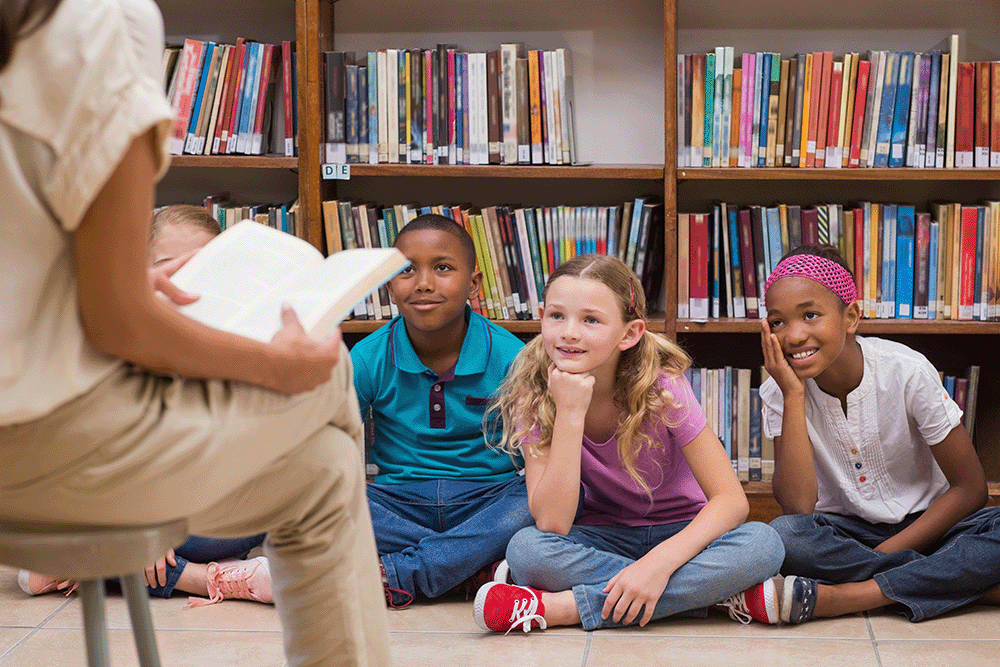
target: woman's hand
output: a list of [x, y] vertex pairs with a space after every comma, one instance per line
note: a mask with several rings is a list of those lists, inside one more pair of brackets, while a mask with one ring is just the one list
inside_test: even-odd
[[148, 269], [148, 276], [154, 291], [165, 295], [169, 301], [177, 305], [187, 305], [197, 300], [198, 296], [189, 294], [181, 290], [168, 279], [196, 253], [198, 249], [194, 249], [169, 261]]
[[548, 390], [554, 401], [557, 413], [563, 411], [575, 410], [585, 415], [591, 401], [595, 379], [590, 373], [571, 373], [559, 370], [553, 362], [548, 369]]
[[796, 393], [800, 394], [804, 392], [804, 384], [787, 362], [776, 335], [771, 333], [769, 324], [766, 318], [761, 318], [762, 329], [761, 340], [765, 369], [775, 380], [784, 397]]
[[144, 569], [144, 576], [146, 584], [151, 588], [159, 588], [167, 585], [166, 572], [166, 565], [177, 566], [174, 550], [170, 548], [167, 553], [153, 564]]
[[281, 316], [283, 325], [270, 343], [282, 360], [269, 387], [288, 394], [295, 394], [311, 390], [330, 379], [334, 367], [339, 359], [342, 342], [342, 335], [339, 327], [325, 340], [317, 341], [306, 333], [293, 309], [286, 304], [282, 306]]
[[663, 593], [672, 573], [666, 570], [661, 563], [657, 563], [647, 557], [643, 557], [627, 566], [614, 576], [602, 591], [608, 595], [601, 611], [602, 619], [607, 619], [610, 615], [613, 621], [628, 624], [634, 621], [644, 606], [643, 615], [638, 625], [645, 626], [651, 619], [658, 601]]

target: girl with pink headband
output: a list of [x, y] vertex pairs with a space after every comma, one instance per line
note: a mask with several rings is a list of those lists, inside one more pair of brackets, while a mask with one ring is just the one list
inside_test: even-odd
[[897, 342], [855, 335], [861, 318], [854, 280], [843, 258], [833, 246], [809, 245], [792, 250], [775, 268], [765, 286], [766, 318], [762, 320], [762, 350], [769, 379], [761, 385], [763, 435], [775, 441], [774, 495], [785, 513], [771, 523], [782, 538], [786, 553], [780, 576], [773, 578], [782, 622], [795, 623], [892, 606], [914, 623], [971, 603], [1000, 604], [1000, 508], [983, 508], [987, 498], [985, 474], [961, 418], [961, 410], [942, 388], [938, 372], [923, 355]]

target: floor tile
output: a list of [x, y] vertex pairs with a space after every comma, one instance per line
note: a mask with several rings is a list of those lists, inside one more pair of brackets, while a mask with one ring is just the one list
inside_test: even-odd
[[56, 593], [39, 596], [27, 596], [17, 585], [17, 570], [4, 566], [0, 566], [0, 626], [13, 626], [34, 627], [38, 625], [67, 602], [67, 598], [61, 593]]
[[979, 605], [962, 608], [942, 616], [917, 623], [911, 623], [902, 615], [883, 610], [869, 613], [872, 631], [876, 640], [893, 639], [925, 640], [930, 639], [970, 640], [985, 639], [1000, 640], [1000, 607]]
[[803, 625], [771, 625], [755, 622], [745, 625], [730, 619], [727, 615], [717, 614], [713, 611], [706, 619], [689, 618], [664, 619], [652, 622], [643, 628], [635, 627], [597, 631], [602, 634], [610, 633], [627, 635], [670, 636], [715, 636], [741, 638], [807, 638], [852, 639], [867, 640], [870, 636], [864, 617], [861, 614], [832, 619], [820, 619]]
[[[219, 630], [246, 630], [280, 632], [280, 622], [274, 606], [244, 600], [227, 600], [211, 606], [183, 609], [188, 601], [186, 596], [175, 596], [169, 599], [160, 598], [150, 599], [150, 608], [154, 626], [158, 629]], [[121, 596], [111, 593], [106, 598], [107, 623], [109, 628], [127, 629], [131, 627], [126, 603]], [[82, 628], [82, 613], [79, 599], [75, 599], [47, 623], [45, 628]]]
[[[778, 667], [814, 667], [825, 664], [848, 665], [852, 667], [879, 667], [871, 641], [860, 640], [800, 639], [781, 638], [769, 639], [754, 637], [741, 638], [725, 637], [675, 637], [622, 635], [610, 632], [598, 632], [593, 635], [587, 660], [586, 667], [647, 667], [651, 665], [683, 665], [687, 667], [715, 667], [736, 664], [771, 665]], [[828, 662], [823, 659], [827, 656], [834, 661]]]
[[0, 656], [2, 656], [9, 650], [30, 633], [33, 631], [29, 628], [0, 628]]
[[[464, 600], [459, 597], [446, 600], [417, 602], [404, 609], [396, 610], [388, 610], [389, 627], [392, 632], [447, 632], [472, 633], [477, 634], [481, 632], [473, 617], [473, 600]], [[574, 635], [583, 636], [587, 634], [579, 627], [559, 627], [544, 631], [548, 635]]]
[[[157, 642], [162, 663], [171, 667], [247, 667], [251, 665], [263, 667], [281, 667], [284, 663], [283, 652], [280, 633], [265, 632], [168, 631], [157, 633]], [[83, 633], [78, 629], [41, 629], [32, 636], [3, 662], [3, 667], [37, 667], [41, 665], [56, 665], [60, 667], [86, 667]], [[133, 667], [138, 664], [130, 631], [112, 629], [109, 633], [111, 661], [115, 667]]]
[[580, 667], [583, 663], [587, 641], [587, 636], [546, 635], [516, 631], [508, 635], [496, 634], [443, 635], [426, 633], [393, 633], [390, 642], [393, 665], [397, 667], [438, 667], [442, 665], [474, 665], [478, 667], [505, 667], [513, 665], [520, 667]]
[[931, 641], [877, 641], [877, 647], [882, 667], [995, 667], [1000, 659], [1000, 640], [960, 641], [935, 640]]

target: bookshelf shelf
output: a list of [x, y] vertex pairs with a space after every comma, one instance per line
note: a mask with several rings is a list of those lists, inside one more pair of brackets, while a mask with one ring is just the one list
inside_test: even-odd
[[171, 167], [225, 168], [297, 169], [298, 167], [298, 158], [292, 157], [260, 156], [230, 155], [214, 155], [208, 156], [186, 155], [174, 155], [171, 161]]
[[812, 180], [835, 181], [1000, 181], [1000, 169], [926, 169], [898, 168], [834, 169], [814, 168], [677, 168], [677, 180], [725, 180], [752, 181], [756, 180], [807, 181]]
[[663, 165], [618, 164], [558, 166], [547, 165], [541, 166], [517, 165], [464, 165], [350, 164], [351, 176], [370, 176], [375, 177], [408, 176], [435, 178], [445, 178], [466, 177], [485, 178], [578, 179], [604, 179], [661, 181], [665, 175]]
[[[341, 324], [342, 332], [350, 334], [367, 334], [373, 332], [386, 324], [386, 320], [347, 320]], [[509, 320], [505, 321], [494, 321], [497, 325], [514, 333], [537, 334], [540, 330], [540, 322], [536, 320]], [[665, 321], [662, 316], [646, 320], [647, 328], [652, 331], [662, 333], [665, 329]]]
[[[859, 333], [863, 335], [894, 334], [912, 334], [935, 335], [942, 334], [993, 335], [1000, 334], [1000, 322], [936, 320], [877, 319], [867, 319], [860, 322]], [[721, 318], [706, 321], [676, 319], [676, 332], [685, 334], [710, 333], [760, 333], [760, 321], [755, 319]]]

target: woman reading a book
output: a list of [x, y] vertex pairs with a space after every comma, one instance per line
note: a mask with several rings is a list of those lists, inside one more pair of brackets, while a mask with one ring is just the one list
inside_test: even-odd
[[[156, 179], [165, 172], [172, 111], [161, 90], [163, 23], [152, 0], [0, 0], [0, 253], [5, 276], [0, 293], [0, 411], [0, 507], [5, 518], [18, 521], [93, 524], [151, 524], [186, 517], [193, 533], [222, 538], [266, 532], [265, 552], [270, 560], [275, 602], [282, 619], [289, 666], [388, 664], [387, 628], [361, 464], [361, 427], [348, 361], [338, 334], [322, 342], [308, 338], [291, 309], [282, 312], [283, 329], [267, 344], [224, 333], [191, 320], [154, 295], [145, 260], [149, 215]], [[163, 286], [173, 267], [166, 266], [156, 282]]]

